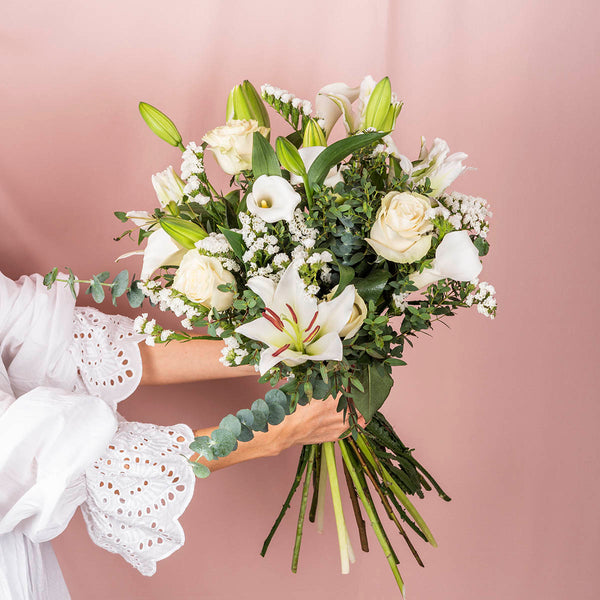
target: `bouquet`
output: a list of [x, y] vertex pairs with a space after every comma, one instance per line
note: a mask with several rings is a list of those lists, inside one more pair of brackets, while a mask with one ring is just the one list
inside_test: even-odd
[[[184, 143], [173, 121], [150, 104], [140, 103], [140, 113], [155, 134], [182, 151], [181, 177], [172, 167], [151, 177], [159, 202], [154, 212], [134, 211], [114, 213], [122, 221], [133, 225], [121, 237], [135, 235], [144, 249], [124, 254], [144, 256], [139, 280], [124, 270], [110, 284], [107, 271], [90, 278], [88, 291], [100, 302], [109, 289], [114, 300], [126, 292], [132, 306], [140, 306], [143, 299], [182, 318], [180, 331], [165, 330], [145, 313], [136, 318], [136, 330], [147, 334], [147, 344], [209, 339], [223, 342], [222, 361], [226, 366], [254, 365], [262, 381], [272, 386], [264, 397], [224, 418], [211, 436], [197, 437], [190, 448], [209, 461], [226, 456], [258, 432], [278, 424], [299, 405], [335, 396], [348, 424], [348, 433], [336, 442], [303, 447], [291, 490], [262, 549], [263, 556], [297, 489], [302, 494], [291, 568], [296, 572], [305, 515], [321, 529], [328, 486], [333, 505], [343, 574], [354, 559], [341, 492], [346, 487], [362, 549], [368, 552], [367, 519], [403, 594], [398, 557], [383, 526], [385, 513], [419, 564], [423, 565], [409, 532], [436, 546], [433, 535], [411, 500], [433, 489], [446, 501], [448, 497], [379, 411], [393, 387], [392, 369], [403, 364], [405, 346], [461, 307], [477, 306], [480, 313], [493, 318], [497, 309], [492, 285], [478, 280], [487, 247], [489, 208], [485, 200], [446, 190], [465, 169], [463, 153], [450, 154], [447, 143], [437, 138], [429, 148], [423, 138], [418, 158], [412, 161], [399, 152], [391, 136], [402, 105], [393, 93], [387, 76], [378, 82], [367, 76], [356, 89], [339, 83], [323, 87], [314, 105], [270, 84], [262, 86], [260, 95], [248, 80], [233, 88], [227, 100], [226, 123], [205, 134], [201, 143]], [[210, 155], [230, 178], [228, 190], [219, 191], [204, 167]], [[289, 125], [289, 135], [272, 140], [268, 106]], [[341, 117], [346, 135], [332, 142], [332, 128]], [[195, 460], [190, 463], [198, 478], [207, 477], [210, 469]], [[49, 286], [58, 278], [56, 268], [45, 277]], [[66, 282], [73, 286], [76, 279], [71, 272]]]

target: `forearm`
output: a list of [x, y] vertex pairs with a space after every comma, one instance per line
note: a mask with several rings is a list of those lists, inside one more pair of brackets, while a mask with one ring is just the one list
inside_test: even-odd
[[184, 343], [173, 342], [151, 346], [141, 343], [140, 348], [143, 366], [141, 385], [160, 385], [214, 379], [219, 379], [255, 375], [255, 370], [252, 366], [234, 367], [224, 366], [219, 360], [223, 346], [219, 341], [205, 340], [194, 340]]

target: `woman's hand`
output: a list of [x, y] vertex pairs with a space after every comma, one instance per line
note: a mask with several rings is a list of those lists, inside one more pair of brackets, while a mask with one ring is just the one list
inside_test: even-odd
[[[268, 432], [255, 432], [252, 441], [239, 443], [237, 450], [226, 457], [211, 461], [202, 460], [196, 454], [190, 459], [204, 463], [212, 471], [252, 459], [277, 455], [284, 450], [294, 445], [301, 445], [335, 441], [348, 429], [348, 422], [343, 420], [343, 412], [337, 412], [338, 399], [331, 397], [325, 400], [312, 400], [307, 406], [298, 406], [294, 413], [286, 417], [280, 425], [270, 426]], [[197, 437], [211, 434], [215, 427], [194, 432]], [[364, 420], [361, 416], [358, 421], [361, 426], [366, 425]]]

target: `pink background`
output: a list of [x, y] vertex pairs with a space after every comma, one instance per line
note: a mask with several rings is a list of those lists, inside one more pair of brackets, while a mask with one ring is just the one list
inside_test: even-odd
[[[597, 351], [599, 174], [598, 127], [600, 6], [596, 1], [385, 1], [223, 2], [205, 1], [83, 2], [71, 0], [29, 3], [4, 0], [0, 28], [0, 134], [1, 270], [12, 276], [70, 264], [80, 275], [98, 272], [131, 246], [110, 242], [122, 230], [111, 211], [150, 208], [155, 202], [149, 176], [171, 164], [178, 166], [178, 152], [152, 136], [136, 112], [139, 99], [158, 105], [174, 118], [187, 141], [223, 122], [226, 93], [246, 76], [259, 85], [265, 80], [312, 99], [318, 87], [335, 80], [356, 84], [366, 72], [378, 78], [388, 73], [405, 104], [395, 139], [403, 152], [415, 158], [421, 136], [447, 138], [453, 150], [466, 150], [472, 170], [458, 181], [456, 189], [488, 198], [493, 206], [492, 250], [482, 275], [499, 289], [500, 313], [495, 323], [466, 311], [408, 351], [409, 366], [396, 370], [396, 384], [385, 412], [454, 499], [448, 505], [434, 496], [420, 505], [441, 546], [436, 550], [421, 546], [427, 569], [417, 567], [399, 541], [397, 545], [410, 599], [597, 599], [599, 526]], [[292, 449], [278, 457], [223, 471], [198, 484], [194, 500], [182, 519], [188, 541], [183, 549], [159, 565], [156, 577], [143, 578], [120, 558], [93, 546], [78, 515], [55, 546], [74, 599], [253, 598], [396, 598], [394, 582], [375, 540], [370, 555], [361, 554], [350, 575], [340, 576], [332, 513], [322, 536], [307, 526], [298, 575], [289, 573], [296, 505], [263, 560], [257, 553], [288, 488], [298, 451]], [[129, 419], [207, 426], [259, 396], [259, 386], [248, 381], [139, 390], [121, 409]]]

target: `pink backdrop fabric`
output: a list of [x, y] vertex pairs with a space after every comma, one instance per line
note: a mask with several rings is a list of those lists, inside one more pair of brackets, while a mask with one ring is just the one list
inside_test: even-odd
[[[388, 73], [404, 105], [395, 139], [402, 152], [415, 158], [421, 136], [446, 138], [454, 150], [468, 151], [470, 170], [454, 188], [489, 199], [493, 206], [492, 249], [482, 276], [496, 285], [501, 310], [493, 323], [471, 311], [457, 316], [407, 353], [408, 365], [395, 370], [396, 384], [384, 411], [454, 499], [448, 505], [433, 495], [419, 506], [439, 541], [439, 549], [421, 547], [427, 568], [418, 568], [401, 542], [397, 543], [409, 597], [417, 600], [592, 599], [598, 598], [599, 494], [597, 361], [599, 172], [598, 130], [600, 9], [597, 2], [440, 0], [436, 2], [380, 1], [229, 2], [187, 1], [22, 2], [4, 0], [0, 30], [0, 134], [1, 270], [12, 276], [67, 265], [83, 275], [109, 268], [114, 257], [132, 247], [110, 241], [122, 228], [112, 215], [113, 210], [149, 209], [155, 202], [149, 175], [179, 161], [178, 152], [151, 135], [137, 113], [137, 102], [143, 98], [171, 114], [188, 141], [223, 122], [226, 93], [238, 81], [270, 82], [312, 99], [318, 87], [336, 80], [356, 85], [367, 72], [378, 78]], [[372, 553], [360, 555], [350, 574], [341, 577], [332, 511], [323, 536], [306, 526], [298, 575], [289, 572], [297, 503], [263, 559], [257, 554], [289, 486], [298, 450], [223, 471], [197, 484], [195, 498], [182, 519], [188, 541], [181, 551], [159, 564], [157, 576], [145, 579], [118, 557], [93, 546], [78, 515], [55, 546], [74, 599], [255, 598], [324, 599], [336, 596], [355, 599], [397, 598], [394, 581], [372, 535]], [[226, 413], [250, 404], [263, 391], [248, 380], [140, 390], [121, 407], [126, 418], [167, 424], [184, 421], [194, 427], [213, 425]]]

